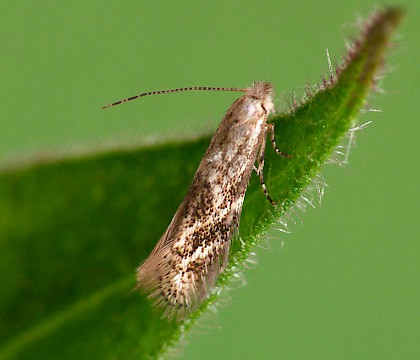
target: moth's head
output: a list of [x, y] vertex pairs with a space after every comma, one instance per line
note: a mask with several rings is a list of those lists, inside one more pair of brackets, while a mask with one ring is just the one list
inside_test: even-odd
[[259, 102], [261, 102], [261, 106], [265, 109], [268, 114], [275, 111], [275, 108], [272, 100], [273, 96], [273, 91], [274, 87], [270, 82], [262, 81], [258, 81], [253, 83], [250, 87], [248, 87], [245, 94], [246, 96]]

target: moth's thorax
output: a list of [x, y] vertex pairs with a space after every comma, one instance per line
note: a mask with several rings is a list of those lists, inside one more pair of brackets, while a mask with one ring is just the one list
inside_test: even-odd
[[[235, 178], [240, 179], [243, 172], [250, 173], [261, 141], [261, 135], [264, 131], [267, 118], [270, 112], [274, 111], [274, 105], [272, 101], [273, 91], [273, 86], [267, 82], [255, 82], [247, 89], [242, 97], [236, 100], [228, 110], [223, 120], [215, 134], [199, 168], [198, 173], [208, 176], [213, 172], [218, 176], [228, 176], [233, 172], [238, 172], [229, 180], [233, 182]], [[221, 171], [221, 164], [224, 164], [225, 172]]]

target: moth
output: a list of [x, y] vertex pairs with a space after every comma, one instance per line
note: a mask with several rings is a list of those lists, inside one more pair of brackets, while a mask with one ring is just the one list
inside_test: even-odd
[[246, 190], [253, 170], [258, 174], [265, 197], [274, 205], [275, 203], [267, 192], [263, 174], [266, 140], [269, 134], [271, 142], [276, 153], [284, 157], [291, 157], [278, 149], [275, 142], [274, 124], [267, 124], [268, 115], [275, 111], [273, 100], [273, 84], [263, 81], [259, 81], [244, 89], [234, 88], [194, 87], [144, 93], [104, 106], [105, 109], [143, 96], [191, 90], [239, 91], [245, 93], [231, 105], [212, 138], [209, 146], [195, 174], [185, 198], [178, 208], [168, 227], [149, 256], [137, 269], [137, 287], [153, 299], [156, 306], [164, 309], [163, 315], [171, 319], [182, 320], [190, 313], [198, 308], [214, 287], [218, 276], [226, 267], [231, 241], [237, 232]]

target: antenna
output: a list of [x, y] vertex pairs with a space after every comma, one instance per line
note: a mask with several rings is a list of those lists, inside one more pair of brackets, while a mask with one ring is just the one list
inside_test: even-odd
[[102, 107], [102, 109], [106, 109], [120, 104], [146, 96], [153, 95], [172, 93], [186, 91], [225, 91], [244, 92], [248, 89], [238, 88], [217, 87], [197, 86], [195, 87], [189, 87], [179, 88], [168, 90], [162, 90], [143, 93], [124, 99], [115, 102]]

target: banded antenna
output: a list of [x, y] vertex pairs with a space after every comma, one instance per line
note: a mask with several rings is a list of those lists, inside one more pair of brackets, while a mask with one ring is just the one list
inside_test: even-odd
[[117, 101], [102, 107], [102, 109], [106, 109], [120, 104], [146, 96], [153, 95], [172, 93], [186, 91], [223, 91], [246, 92], [248, 89], [238, 88], [217, 87], [198, 86], [194, 87], [189, 87], [179, 88], [168, 90], [164, 90], [154, 91], [143, 93], [124, 99]]

